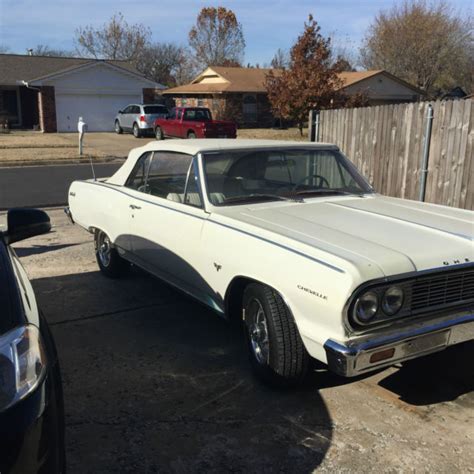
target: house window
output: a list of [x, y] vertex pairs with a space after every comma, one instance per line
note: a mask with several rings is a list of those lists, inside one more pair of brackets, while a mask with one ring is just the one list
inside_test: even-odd
[[257, 105], [256, 94], [246, 94], [243, 98], [243, 118], [244, 122], [257, 122]]
[[197, 101], [197, 106], [200, 107], [204, 107], [205, 103], [204, 105], [204, 99], [202, 98], [198, 98]]

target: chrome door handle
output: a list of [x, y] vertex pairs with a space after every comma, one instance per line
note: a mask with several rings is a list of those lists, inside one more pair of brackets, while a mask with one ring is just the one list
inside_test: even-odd
[[136, 205], [131, 204], [129, 205], [130, 209], [135, 210], [141, 209], [141, 207], [140, 206], [136, 206]]

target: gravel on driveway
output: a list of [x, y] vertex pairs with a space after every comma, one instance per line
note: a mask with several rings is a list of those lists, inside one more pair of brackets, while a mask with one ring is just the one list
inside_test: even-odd
[[110, 280], [99, 274], [94, 257], [92, 237], [79, 227], [69, 224], [61, 210], [49, 210], [54, 226], [52, 233], [17, 244], [16, 248], [32, 280], [41, 307], [51, 325], [57, 343], [64, 379], [69, 473], [240, 472], [430, 472], [474, 472], [474, 361], [472, 344], [455, 347], [400, 368], [395, 367], [355, 380], [345, 380], [318, 368], [306, 386], [292, 391], [274, 391], [262, 385], [251, 375], [240, 336], [209, 310], [161, 282], [137, 270], [122, 280]]

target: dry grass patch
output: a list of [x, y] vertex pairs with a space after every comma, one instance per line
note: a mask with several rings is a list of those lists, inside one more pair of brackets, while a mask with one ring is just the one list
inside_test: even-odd
[[66, 137], [56, 133], [47, 134], [49, 133], [26, 131], [12, 131], [8, 134], [0, 134], [0, 150], [5, 149], [37, 148], [74, 148], [74, 146]]
[[238, 129], [237, 134], [238, 138], [253, 139], [264, 139], [279, 140], [302, 141], [307, 141], [308, 133], [307, 129], [303, 129], [303, 136], [301, 136], [299, 130], [296, 128], [291, 128], [287, 129]]

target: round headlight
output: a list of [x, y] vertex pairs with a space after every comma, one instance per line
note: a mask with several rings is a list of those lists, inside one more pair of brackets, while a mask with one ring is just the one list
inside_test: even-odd
[[387, 289], [384, 294], [382, 301], [382, 308], [385, 313], [390, 316], [394, 315], [399, 311], [403, 304], [404, 296], [403, 290], [399, 287], [393, 286]]
[[368, 322], [374, 317], [377, 312], [378, 308], [378, 297], [376, 293], [371, 291], [365, 293], [357, 299], [354, 310], [357, 321], [364, 323]]

